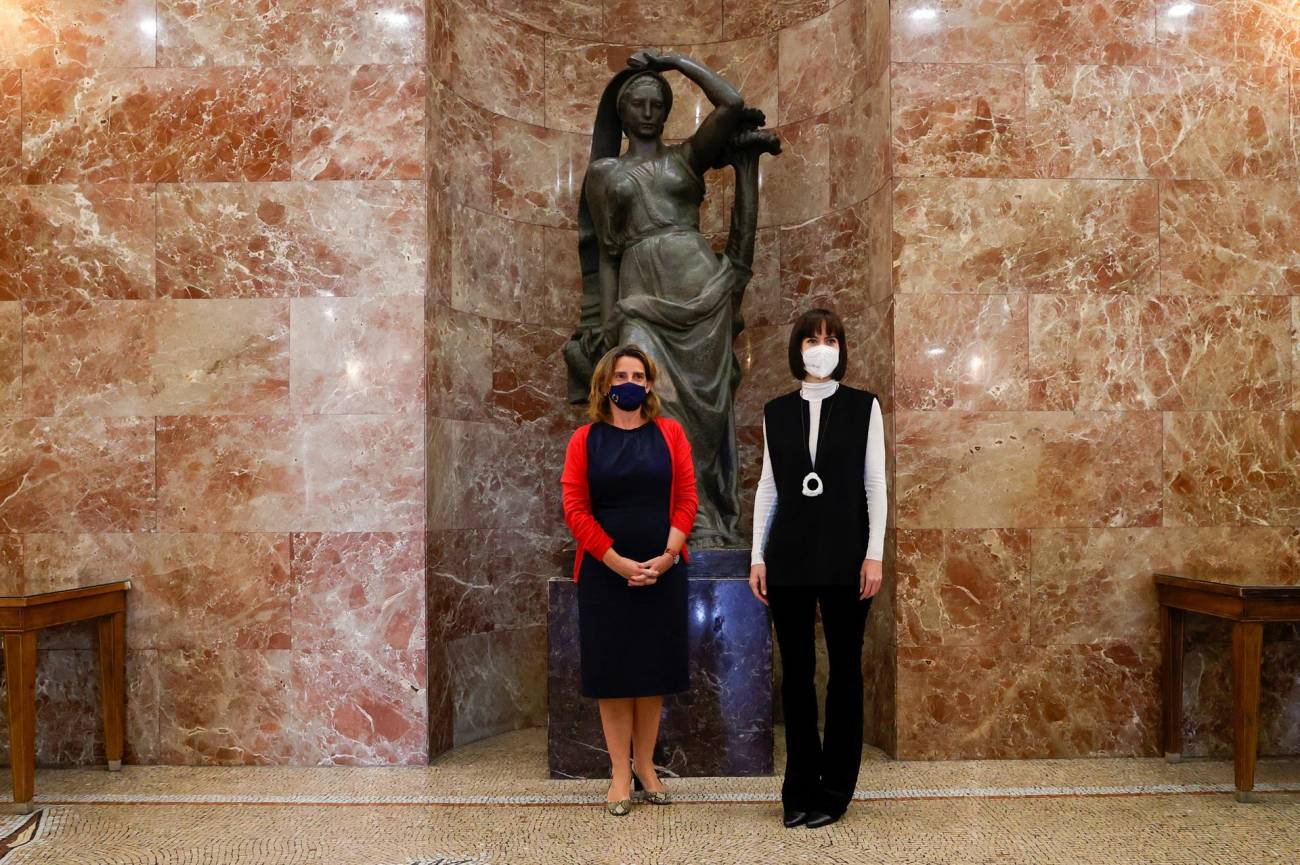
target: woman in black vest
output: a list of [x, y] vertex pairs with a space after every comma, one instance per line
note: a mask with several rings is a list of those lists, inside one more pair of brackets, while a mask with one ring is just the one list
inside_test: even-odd
[[[801, 389], [768, 402], [764, 408], [764, 463], [755, 501], [750, 586], [758, 600], [769, 606], [783, 665], [782, 693], [788, 756], [782, 793], [785, 826], [817, 828], [837, 821], [852, 800], [861, 759], [864, 710], [861, 660], [866, 617], [880, 585], [887, 509], [883, 423], [875, 395], [840, 384], [847, 366], [844, 326], [835, 312], [816, 308], [804, 314], [794, 326], [789, 345], [789, 366]], [[814, 684], [816, 608], [820, 605], [830, 665], [824, 743], [818, 733], [818, 709]]]

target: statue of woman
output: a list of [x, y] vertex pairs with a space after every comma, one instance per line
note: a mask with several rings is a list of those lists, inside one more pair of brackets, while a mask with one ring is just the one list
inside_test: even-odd
[[[739, 544], [736, 440], [733, 405], [740, 374], [732, 343], [743, 327], [739, 311], [745, 288], [751, 278], [758, 209], [758, 161], [761, 153], [780, 153], [780, 145], [761, 111], [746, 106], [740, 93], [729, 82], [699, 62], [679, 54], [640, 51], [608, 83], [598, 107], [579, 215], [579, 250], [583, 273], [583, 305], [581, 327], [565, 347], [572, 401], [587, 401], [592, 367], [608, 348], [629, 343], [642, 347], [660, 367], [658, 393], [667, 413], [684, 425], [694, 453], [700, 503], [693, 539], [699, 547]], [[699, 229], [699, 212], [705, 193], [704, 172], [731, 165], [735, 173], [735, 199], [725, 253], [715, 253]], [[664, 70], [677, 70], [701, 88], [714, 107], [692, 136], [678, 144], [665, 144], [662, 136], [673, 98]]]

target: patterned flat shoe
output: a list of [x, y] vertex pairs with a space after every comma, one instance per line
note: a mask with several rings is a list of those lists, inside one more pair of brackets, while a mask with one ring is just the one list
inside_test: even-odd
[[632, 801], [629, 797], [625, 799], [611, 801], [607, 800], [605, 804], [607, 813], [616, 817], [623, 817], [628, 815], [632, 809]]
[[639, 778], [634, 771], [633, 775], [634, 787], [634, 795], [639, 794], [642, 800], [653, 805], [669, 805], [673, 801], [671, 793], [665, 790], [655, 791], [649, 791], [645, 789]]

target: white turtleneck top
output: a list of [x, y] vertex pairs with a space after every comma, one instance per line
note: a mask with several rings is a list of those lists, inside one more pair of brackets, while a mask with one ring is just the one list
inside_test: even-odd
[[[882, 560], [888, 507], [887, 496], [883, 422], [878, 401], [873, 401], [867, 436], [864, 478], [869, 522], [869, 536], [865, 559]], [[763, 551], [776, 509], [777, 491], [766, 438], [766, 430], [764, 424], [764, 451], [762, 472], [756, 494], [753, 523], [753, 545], [751, 556], [751, 564], [764, 564]], [[825, 382], [804, 382], [801, 386], [801, 397], [808, 402], [810, 422], [808, 447], [810, 456], [815, 461], [820, 421], [820, 410], [822, 401], [836, 392], [840, 384], [833, 379]]]

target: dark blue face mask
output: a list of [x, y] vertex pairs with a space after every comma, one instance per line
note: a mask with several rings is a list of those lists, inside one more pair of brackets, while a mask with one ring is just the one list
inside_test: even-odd
[[648, 395], [647, 388], [638, 383], [628, 381], [615, 386], [610, 389], [609, 398], [612, 404], [625, 411], [636, 411], [645, 401]]

